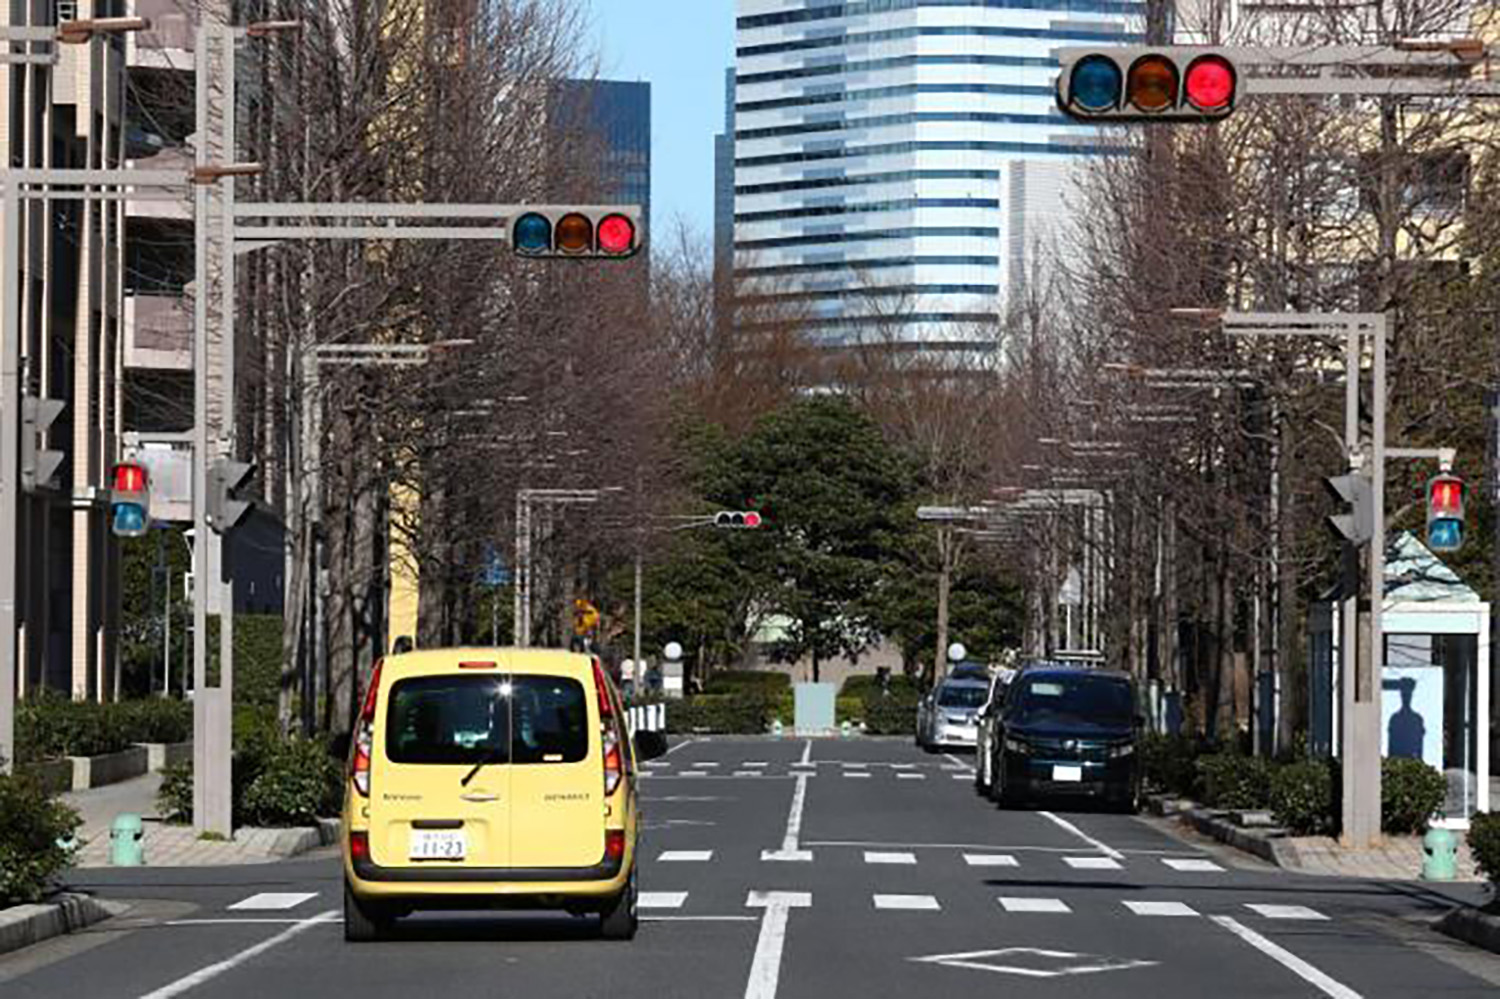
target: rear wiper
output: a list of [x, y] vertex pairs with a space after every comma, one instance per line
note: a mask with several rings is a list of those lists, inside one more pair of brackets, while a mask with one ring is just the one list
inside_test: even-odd
[[461, 785], [466, 787], [483, 767], [488, 764], [504, 762], [508, 754], [502, 752], [499, 748], [495, 748], [477, 761], [471, 769], [461, 780]]

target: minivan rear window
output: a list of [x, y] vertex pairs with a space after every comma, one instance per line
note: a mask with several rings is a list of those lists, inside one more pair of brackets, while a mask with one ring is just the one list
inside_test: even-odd
[[528, 764], [572, 763], [585, 759], [588, 752], [587, 708], [582, 685], [571, 678], [530, 675], [418, 676], [393, 683], [385, 731], [385, 755], [391, 762], [407, 764], [473, 764], [478, 762]]

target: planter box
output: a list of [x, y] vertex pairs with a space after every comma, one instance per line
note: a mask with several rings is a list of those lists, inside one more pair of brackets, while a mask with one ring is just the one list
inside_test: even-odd
[[193, 743], [189, 741], [175, 743], [139, 743], [135, 745], [147, 751], [147, 771], [153, 773], [158, 773], [168, 766], [191, 762]]
[[88, 757], [68, 757], [72, 767], [72, 790], [79, 791], [114, 783], [143, 775], [147, 772], [148, 754], [145, 747], [138, 745], [115, 753]]
[[21, 765], [21, 769], [27, 774], [38, 780], [49, 793], [59, 793], [73, 790], [73, 766], [69, 759], [59, 759]]

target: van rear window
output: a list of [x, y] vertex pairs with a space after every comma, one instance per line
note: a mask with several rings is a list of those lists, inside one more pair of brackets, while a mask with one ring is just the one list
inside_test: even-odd
[[407, 764], [473, 764], [477, 762], [531, 764], [581, 762], [588, 754], [587, 708], [582, 685], [571, 678], [528, 675], [422, 676], [398, 681], [392, 687], [385, 731], [385, 755], [391, 762]]

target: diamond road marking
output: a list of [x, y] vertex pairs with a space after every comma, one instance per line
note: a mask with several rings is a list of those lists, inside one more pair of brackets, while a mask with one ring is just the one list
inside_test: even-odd
[[1087, 870], [1121, 870], [1121, 864], [1112, 858], [1104, 857], [1064, 857], [1065, 864], [1074, 869]]
[[1327, 921], [1329, 917], [1308, 907], [1293, 905], [1259, 904], [1248, 904], [1246, 907], [1266, 918], [1280, 920], [1300, 920]]
[[1019, 864], [1015, 856], [1000, 854], [964, 854], [963, 859], [968, 866], [979, 867], [1018, 867]]
[[1224, 868], [1213, 861], [1201, 859], [1163, 858], [1163, 863], [1170, 868], [1182, 872], [1224, 872]]
[[1060, 899], [1050, 898], [1031, 898], [1001, 897], [997, 901], [1006, 912], [1019, 913], [1068, 913], [1072, 911], [1069, 906]]
[[713, 850], [665, 850], [656, 858], [662, 862], [709, 862], [713, 856]]
[[874, 894], [873, 899], [875, 909], [886, 910], [927, 911], [940, 911], [941, 907], [935, 896], [927, 895], [881, 894]]
[[906, 865], [915, 865], [917, 861], [916, 854], [909, 852], [890, 852], [864, 851], [864, 861], [869, 864]]
[[1124, 905], [1137, 915], [1170, 917], [1177, 916], [1198, 916], [1198, 912], [1184, 903], [1165, 901], [1125, 901]]
[[925, 780], [926, 778], [925, 774], [900, 772], [896, 774], [898, 779], [917, 780]]
[[683, 906], [688, 896], [688, 892], [641, 892], [637, 903], [639, 908], [666, 909], [678, 909]]
[[[1052, 978], [1154, 966], [1158, 962], [1093, 956], [1079, 953], [1022, 947], [929, 956], [909, 959], [916, 962], [939, 964], [945, 966], [1035, 978]], [[1029, 967], [1018, 964], [986, 963], [991, 959], [1003, 959], [1011, 962], [1054, 963], [1054, 967]]]
[[259, 893], [228, 906], [229, 910], [287, 910], [315, 897], [317, 893]]

